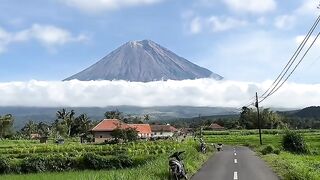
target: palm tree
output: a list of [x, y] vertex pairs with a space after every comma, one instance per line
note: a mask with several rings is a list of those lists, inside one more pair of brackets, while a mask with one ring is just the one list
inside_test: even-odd
[[87, 115], [87, 114], [83, 113], [85, 114], [82, 114], [75, 119], [75, 121], [74, 125], [76, 129], [77, 132], [76, 133], [80, 134], [84, 133], [86, 134], [90, 129], [92, 125], [92, 123], [90, 119]]
[[[67, 135], [70, 137], [71, 132], [71, 128], [74, 121], [74, 117], [75, 113], [74, 110], [72, 110], [69, 112], [65, 111], [67, 110], [63, 108], [61, 111], [57, 111], [57, 113], [56, 114], [58, 123], [62, 124], [66, 127], [67, 131]], [[63, 122], [59, 122], [60, 119]]]
[[150, 120], [150, 116], [151, 115], [147, 114], [145, 115], [144, 116], [144, 121], [148, 122]]
[[74, 122], [75, 116], [74, 118], [75, 113], [74, 110], [70, 110], [72, 111], [68, 114], [67, 119], [65, 119], [68, 130], [68, 135], [70, 138], [72, 125]]
[[31, 134], [36, 132], [37, 127], [35, 123], [31, 120], [29, 120], [21, 130], [22, 133], [28, 137], [31, 138]]

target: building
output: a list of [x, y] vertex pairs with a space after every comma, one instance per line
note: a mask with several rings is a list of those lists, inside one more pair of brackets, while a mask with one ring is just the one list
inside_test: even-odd
[[111, 139], [112, 139], [111, 132], [118, 128], [121, 129], [133, 128], [134, 130], [135, 128], [138, 133], [139, 138], [146, 139], [146, 138], [150, 138], [152, 133], [151, 132], [151, 128], [149, 124], [127, 124], [122, 122], [117, 119], [103, 119], [98, 125], [94, 127], [91, 131], [94, 137], [95, 141], [95, 142], [100, 143], [105, 142]]
[[216, 131], [221, 130], [225, 130], [225, 128], [216, 123], [212, 123], [209, 127], [209, 129], [214, 130], [218, 130]]
[[41, 135], [37, 133], [32, 133], [31, 135], [30, 133], [30, 138], [33, 139], [40, 139], [41, 137]]
[[138, 134], [139, 138], [146, 139], [146, 138], [150, 138], [152, 133], [151, 130], [151, 128], [149, 124], [128, 124], [128, 126], [137, 130], [138, 132]]
[[112, 139], [111, 132], [118, 128], [121, 129], [125, 129], [130, 127], [126, 124], [122, 122], [117, 119], [103, 119], [99, 124], [94, 127], [91, 131], [94, 137], [96, 143], [101, 143], [109, 140]]
[[176, 133], [179, 131], [177, 129], [170, 125], [149, 125], [151, 126], [152, 136], [154, 138], [166, 138], [171, 137]]

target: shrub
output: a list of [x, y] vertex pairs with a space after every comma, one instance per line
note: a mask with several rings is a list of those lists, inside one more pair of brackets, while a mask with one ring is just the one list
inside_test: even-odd
[[285, 134], [283, 135], [282, 144], [284, 150], [291, 152], [300, 154], [304, 153], [308, 153], [309, 151], [305, 142], [302, 136], [296, 132], [294, 131], [286, 130]]
[[44, 157], [38, 156], [40, 157], [36, 157], [28, 158], [22, 161], [21, 168], [22, 172], [29, 173], [45, 172], [47, 170], [46, 167], [45, 163], [46, 159]]
[[134, 164], [132, 158], [129, 157], [124, 155], [121, 155], [113, 157], [106, 157], [98, 155], [91, 153], [86, 153], [83, 158], [84, 167], [87, 169], [92, 169], [96, 170], [103, 169], [115, 169], [131, 167]]
[[21, 171], [25, 173], [33, 173], [51, 171], [65, 171], [77, 168], [78, 163], [76, 162], [75, 158], [71, 158], [66, 156], [60, 155], [56, 155], [52, 156], [48, 156], [50, 157], [43, 156], [33, 157], [24, 159], [22, 162], [21, 167]]
[[276, 149], [272, 152], [275, 154], [279, 155], [281, 151], [280, 149]]
[[272, 145], [268, 145], [264, 147], [263, 147], [260, 152], [264, 155], [273, 153], [275, 149]]
[[4, 174], [10, 172], [10, 163], [9, 159], [4, 157], [0, 157], [0, 174]]

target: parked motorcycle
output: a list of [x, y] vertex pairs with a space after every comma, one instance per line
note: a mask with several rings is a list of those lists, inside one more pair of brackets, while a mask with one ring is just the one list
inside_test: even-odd
[[203, 139], [201, 137], [200, 139], [200, 152], [205, 153], [206, 153], [206, 148], [207, 150], [206, 145]]
[[170, 156], [169, 157], [169, 173], [170, 177], [169, 179], [177, 180], [181, 180], [183, 179], [188, 180], [184, 164], [181, 155], [186, 151], [179, 151], [181, 152], [176, 152]]
[[216, 148], [217, 148], [218, 151], [222, 151], [223, 150], [222, 145], [221, 143], [218, 143]]
[[200, 151], [205, 154], [206, 152], [206, 146], [204, 142], [201, 142], [200, 147]]

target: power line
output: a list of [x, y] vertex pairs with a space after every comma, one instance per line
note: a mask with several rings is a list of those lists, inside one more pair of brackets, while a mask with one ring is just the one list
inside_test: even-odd
[[[318, 25], [320, 21], [320, 14], [315, 21], [305, 37], [296, 50], [293, 55], [277, 77], [275, 81], [272, 84], [272, 85], [259, 97], [263, 99], [259, 101], [259, 103], [264, 101], [267, 98], [272, 95], [278, 90], [279, 90], [281, 86], [285, 83], [295, 70], [297, 67], [299, 65], [306, 55], [315, 42], [319, 35], [319, 33], [317, 36], [304, 54], [303, 56], [290, 73], [281, 84], [280, 83], [288, 72], [289, 71], [306, 44], [311, 36]], [[255, 104], [255, 102], [253, 100], [252, 102], [244, 106], [247, 107]], [[239, 111], [243, 106], [239, 108], [238, 107]], [[279, 84], [281, 85], [279, 86], [278, 86]], [[255, 97], [251, 98], [254, 99], [254, 98]]]
[[[276, 88], [290, 68], [295, 61], [298, 56], [304, 47], [306, 43], [309, 39], [319, 22], [320, 20], [320, 14], [314, 23], [311, 28], [308, 32], [304, 39], [300, 44], [298, 48], [296, 50], [293, 55], [288, 62], [276, 79], [272, 84], [260, 97], [260, 98], [264, 98], [263, 96], [269, 92], [273, 91]], [[270, 90], [272, 87], [272, 90], [270, 91]]]
[[260, 103], [262, 102], [267, 98], [272, 95], [282, 87], [285, 82], [286, 82], [296, 69], [305, 57], [318, 38], [320, 36], [320, 32], [319, 32], [311, 44], [303, 55], [299, 61], [295, 66], [288, 76], [285, 79], [274, 91], [270, 91], [270, 93], [261, 100], [258, 102]]

